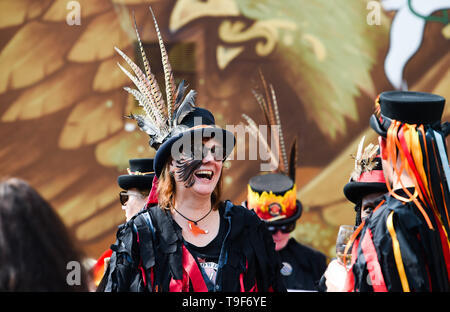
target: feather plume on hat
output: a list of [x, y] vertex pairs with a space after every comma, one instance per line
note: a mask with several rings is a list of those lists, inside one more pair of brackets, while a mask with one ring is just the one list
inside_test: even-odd
[[351, 155], [355, 159], [355, 163], [353, 172], [351, 173], [350, 180], [357, 181], [363, 172], [370, 172], [378, 165], [376, 158], [379, 149], [379, 145], [375, 145], [371, 143], [363, 149], [365, 138], [365, 136], [363, 136], [359, 143], [356, 156]]
[[[253, 88], [252, 92], [263, 113], [267, 125], [272, 126], [278, 126], [275, 128], [269, 126], [269, 134], [267, 137], [274, 135], [275, 143], [275, 148], [270, 148], [265, 136], [261, 132], [252, 118], [245, 114], [241, 114], [248, 124], [250, 134], [259, 139], [259, 143], [263, 145], [266, 150], [269, 151], [270, 158], [270, 162], [276, 166], [274, 172], [278, 172], [286, 174], [295, 182], [295, 168], [297, 160], [297, 138], [295, 137], [291, 145], [289, 158], [288, 160], [287, 156], [284, 138], [282, 131], [277, 100], [272, 84], [267, 85], [266, 81], [260, 69], [259, 74], [263, 87], [264, 95]], [[276, 133], [271, 133], [273, 129]]]
[[184, 95], [187, 88], [183, 79], [177, 87], [176, 86], [172, 70], [164, 43], [154, 14], [150, 6], [149, 8], [153, 18], [160, 48], [165, 81], [166, 101], [164, 101], [161, 91], [157, 82], [155, 76], [152, 72], [141, 41], [137, 27], [135, 17], [134, 22], [137, 39], [145, 70], [144, 72], [124, 53], [115, 46], [117, 52], [127, 63], [132, 70], [134, 75], [118, 63], [119, 68], [127, 75], [137, 88], [136, 90], [128, 87], [123, 87], [126, 91], [133, 95], [145, 112], [145, 115], [135, 115], [131, 114], [125, 117], [135, 120], [142, 131], [146, 132], [150, 137], [150, 146], [156, 149], [162, 144], [169, 135], [175, 131], [179, 130], [180, 124], [184, 117], [190, 112], [194, 110], [195, 105], [196, 91], [191, 89], [185, 97]]

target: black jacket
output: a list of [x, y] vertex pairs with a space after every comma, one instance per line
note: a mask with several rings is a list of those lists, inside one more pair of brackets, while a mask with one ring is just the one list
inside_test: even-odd
[[[171, 290], [171, 280], [183, 280], [183, 254], [187, 249], [183, 248], [184, 242], [180, 229], [175, 223], [170, 212], [162, 209], [158, 206], [154, 206], [139, 213], [118, 229], [116, 243], [111, 246], [113, 253], [107, 270], [97, 291], [162, 291], [166, 292]], [[281, 263], [279, 257], [275, 251], [273, 240], [265, 225], [254, 212], [226, 201], [219, 209], [223, 209], [221, 214], [227, 221], [227, 233], [223, 242], [219, 259], [219, 266], [214, 291], [223, 291], [234, 292], [254, 290], [263, 291], [286, 291], [280, 273]], [[190, 279], [188, 291], [193, 291], [192, 279]]]
[[324, 254], [316, 250], [298, 243], [294, 238], [291, 238], [283, 249], [279, 250], [279, 254], [283, 265], [281, 272], [287, 289], [310, 290], [317, 290], [319, 280], [327, 267], [327, 259]]
[[[368, 218], [358, 238], [356, 255], [357, 257], [352, 269], [354, 281], [353, 291], [377, 291], [376, 287], [382, 286], [379, 290], [398, 292], [404, 291], [405, 280], [410, 291], [450, 291], [446, 264], [441, 244], [447, 244], [446, 240], [441, 239], [436, 221], [433, 217], [429, 207], [422, 205], [430, 218], [435, 230], [430, 230], [417, 206], [412, 202], [404, 203], [388, 195], [385, 203]], [[405, 271], [405, 278], [402, 286], [401, 274], [399, 272], [400, 258], [403, 267], [400, 271]], [[399, 246], [397, 254], [401, 256], [395, 259], [394, 246]], [[374, 252], [372, 257], [368, 257], [371, 248]], [[401, 190], [398, 195], [406, 196]]]

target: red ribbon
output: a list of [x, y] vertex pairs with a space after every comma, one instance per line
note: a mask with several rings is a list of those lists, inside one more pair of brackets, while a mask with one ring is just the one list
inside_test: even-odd
[[[240, 285], [240, 292], [246, 292], [244, 284], [244, 273], [241, 273], [239, 277]], [[258, 292], [257, 284], [255, 283], [251, 289], [247, 292]], [[246, 272], [248, 268], [248, 262], [246, 259]], [[270, 289], [273, 287], [270, 287], [269, 291], [274, 291]]]
[[172, 278], [169, 287], [170, 292], [185, 292], [189, 291], [189, 281], [192, 281], [192, 284], [194, 292], [208, 292], [208, 290], [199, 267], [198, 266], [194, 258], [184, 245], [182, 245], [182, 255], [183, 277], [181, 280], [176, 280]]
[[158, 179], [156, 175], [155, 175], [152, 182], [152, 188], [149, 195], [147, 203], [147, 207], [148, 205], [157, 204], [158, 202], [158, 193], [157, 195]]
[[372, 233], [370, 229], [367, 229], [366, 233], [362, 239], [361, 244], [361, 248], [364, 256], [366, 260], [367, 267], [371, 281], [372, 281], [372, 286], [375, 292], [387, 292], [387, 289], [379, 262], [374, 244], [372, 240]]

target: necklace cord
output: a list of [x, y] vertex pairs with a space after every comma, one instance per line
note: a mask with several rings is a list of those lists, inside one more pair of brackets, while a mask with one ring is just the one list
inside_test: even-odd
[[194, 223], [195, 225], [202, 220], [208, 216], [211, 212], [213, 207], [211, 205], [211, 207], [207, 214], [202, 217], [196, 221], [193, 220], [188, 218], [181, 213], [174, 207], [174, 210], [181, 216], [185, 219], [189, 221]]

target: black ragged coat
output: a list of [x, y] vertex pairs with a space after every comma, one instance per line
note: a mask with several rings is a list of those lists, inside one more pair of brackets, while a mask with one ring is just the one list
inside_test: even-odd
[[[119, 227], [116, 243], [112, 246], [113, 254], [98, 291], [134, 291], [138, 292], [147, 291], [171, 291], [171, 281], [176, 280], [183, 280], [183, 254], [187, 249], [183, 247], [184, 241], [182, 237], [180, 228], [173, 219], [170, 212], [162, 209], [158, 206], [153, 206], [135, 216], [125, 224]], [[215, 291], [235, 292], [246, 291], [286, 291], [280, 273], [281, 263], [278, 255], [275, 251], [273, 240], [265, 225], [254, 212], [226, 201], [219, 209], [223, 209], [221, 215], [226, 219], [227, 229], [225, 238], [222, 244], [219, 260]], [[186, 290], [193, 291], [192, 278]]]

